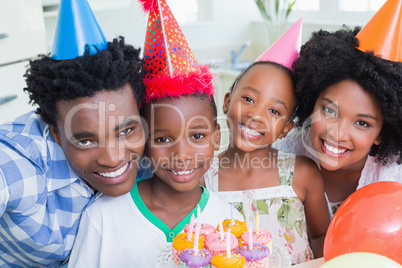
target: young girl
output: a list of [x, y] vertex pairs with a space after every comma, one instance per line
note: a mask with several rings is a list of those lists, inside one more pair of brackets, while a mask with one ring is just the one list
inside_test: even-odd
[[[389, 180], [402, 181], [401, 151], [402, 129], [401, 115], [402, 71], [402, 63], [383, 59], [369, 52], [365, 53], [355, 48], [367, 41], [362, 39], [358, 41], [355, 36], [360, 31], [357, 27], [355, 30], [342, 29], [333, 33], [321, 30], [313, 34], [311, 39], [303, 46], [300, 56], [293, 65], [297, 81], [296, 87], [300, 100], [299, 107], [296, 114], [299, 120], [298, 125], [304, 127], [291, 132], [287, 138], [274, 144], [276, 148], [301, 154], [314, 158], [319, 165], [324, 179], [324, 188], [333, 215], [342, 202], [359, 187], [378, 181]], [[379, 51], [374, 52], [379, 55], [384, 54]]]
[[204, 177], [206, 187], [212, 191], [217, 192], [219, 196], [229, 203], [234, 203], [235, 207], [245, 215], [247, 221], [253, 221], [255, 212], [259, 213], [259, 226], [270, 231], [279, 245], [285, 244], [292, 258], [292, 263], [299, 263], [313, 258], [313, 253], [310, 247], [309, 238], [316, 258], [322, 256], [322, 248], [325, 235], [329, 222], [328, 211], [325, 200], [322, 178], [316, 164], [306, 157], [289, 154], [274, 149], [270, 146], [276, 139], [285, 137], [293, 125], [292, 118], [297, 105], [294, 90], [292, 72], [286, 67], [278, 63], [267, 61], [258, 61], [253, 64], [240, 75], [235, 82], [230, 92], [225, 95], [223, 110], [227, 116], [227, 120], [230, 131], [230, 147], [216, 158], [217, 163], [213, 164]]

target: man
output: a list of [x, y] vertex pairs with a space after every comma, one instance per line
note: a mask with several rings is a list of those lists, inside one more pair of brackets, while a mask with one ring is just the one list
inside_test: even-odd
[[107, 42], [87, 2], [83, 0], [61, 0], [58, 23], [53, 50], [51, 56], [42, 55], [31, 62], [25, 76], [27, 84], [25, 90], [29, 95], [31, 102], [37, 105], [36, 113], [32, 112], [21, 116], [13, 121], [0, 126], [0, 267], [59, 266], [66, 260], [74, 242], [82, 211], [103, 193], [112, 196], [120, 195], [121, 187], [132, 187], [136, 177], [140, 159], [143, 153], [145, 140], [138, 107], [144, 97], [144, 87], [142, 83], [142, 62], [139, 56], [140, 50], [124, 43], [123, 37]]

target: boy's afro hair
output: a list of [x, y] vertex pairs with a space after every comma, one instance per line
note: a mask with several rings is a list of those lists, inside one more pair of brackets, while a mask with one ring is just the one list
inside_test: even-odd
[[316, 101], [320, 93], [328, 87], [344, 80], [352, 80], [361, 86], [376, 99], [384, 117], [384, 123], [381, 133], [382, 142], [379, 146], [373, 145], [369, 154], [376, 157], [377, 161], [385, 164], [396, 159], [397, 163], [401, 164], [402, 148], [402, 112], [401, 108], [402, 94], [402, 63], [384, 60], [370, 52], [365, 53], [355, 48], [359, 44], [356, 35], [360, 30], [359, 26], [352, 30], [345, 27], [333, 33], [322, 30], [313, 33], [311, 38], [301, 49], [299, 58], [293, 64], [296, 82], [296, 94], [299, 105], [296, 115], [298, 119], [297, 126], [301, 127], [312, 113]]
[[143, 83], [142, 62], [140, 58], [140, 49], [137, 49], [130, 45], [125, 44], [124, 37], [119, 37], [108, 43], [107, 48], [95, 54], [91, 55], [87, 49], [84, 55], [73, 59], [65, 60], [55, 60], [46, 55], [41, 55], [36, 59], [31, 61], [25, 75], [27, 86], [24, 90], [29, 93], [30, 103], [37, 104], [37, 112], [46, 123], [56, 126], [57, 116], [56, 103], [61, 100], [72, 100], [84, 97], [92, 97], [98, 92], [104, 90], [113, 91], [121, 88], [128, 83], [132, 87], [138, 108], [144, 97], [145, 91]]

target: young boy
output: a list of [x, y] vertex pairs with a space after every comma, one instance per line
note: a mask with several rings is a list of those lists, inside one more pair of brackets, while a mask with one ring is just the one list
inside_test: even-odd
[[[75, 10], [82, 13], [70, 14], [69, 1], [61, 1], [59, 19], [64, 14], [84, 23], [86, 27], [77, 23], [73, 26], [62, 20], [60, 20], [51, 57], [43, 55], [32, 61], [26, 74], [27, 88], [31, 101], [38, 106], [37, 111], [20, 116], [15, 121], [0, 125], [0, 267], [55, 267], [60, 265], [70, 253], [76, 234], [82, 211], [102, 193], [113, 196], [122, 194], [132, 188], [138, 170], [138, 161], [144, 150], [144, 132], [139, 116], [138, 105], [144, 97], [139, 50], [125, 44], [123, 37], [108, 43], [99, 28], [91, 28], [87, 25], [97, 25], [92, 13], [86, 1], [81, 0], [76, 3]], [[74, 38], [63, 34], [85, 31], [81, 38], [74, 43]], [[62, 42], [64, 37], [69, 42]]]
[[[162, 1], [155, 1], [151, 7], [144, 53], [144, 69], [147, 73], [145, 80], [146, 88], [146, 99], [142, 112], [148, 127], [148, 138], [146, 146], [146, 154], [150, 161], [154, 174], [152, 178], [136, 182], [131, 192], [119, 197], [112, 198], [107, 196], [102, 197], [84, 213], [69, 264], [73, 267], [128, 267], [134, 264], [138, 267], [156, 267], [158, 257], [190, 220], [194, 213], [198, 222], [217, 226], [221, 220], [232, 217], [230, 206], [222, 201], [215, 195], [199, 185], [200, 180], [209, 167], [215, 151], [219, 149], [220, 134], [219, 126], [216, 122], [216, 108], [213, 97], [212, 76], [208, 69], [197, 67], [191, 51], [166, 3]], [[179, 49], [166, 51], [166, 60], [156, 61], [152, 56], [152, 32], [162, 36], [164, 28], [159, 28], [161, 22], [156, 19], [161, 11], [163, 15], [163, 26], [174, 30], [181, 43], [181, 49], [186, 52], [184, 58]], [[242, 216], [235, 210], [234, 218], [243, 220]], [[159, 69], [158, 65], [165, 62], [170, 66]], [[171, 43], [180, 43], [174, 39]], [[165, 43], [159, 47], [168, 47]], [[184, 66], [181, 70], [179, 64]]]

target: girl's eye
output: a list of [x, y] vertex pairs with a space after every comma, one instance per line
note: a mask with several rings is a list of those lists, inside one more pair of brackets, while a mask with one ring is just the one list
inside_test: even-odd
[[356, 124], [359, 126], [364, 127], [370, 127], [370, 124], [362, 120], [358, 120]]
[[161, 138], [157, 138], [156, 141], [156, 142], [165, 143], [169, 142], [170, 141], [169, 138], [165, 137], [159, 137]]
[[252, 103], [254, 103], [253, 99], [249, 97], [245, 96], [243, 97], [242, 98], [246, 101]]
[[78, 142], [78, 145], [81, 147], [87, 147], [93, 144], [92, 143], [92, 142], [88, 140], [82, 140]]
[[123, 130], [119, 133], [119, 136], [124, 135], [126, 135], [132, 131], [132, 128], [128, 128]]
[[275, 109], [269, 109], [270, 112], [276, 115], [280, 115], [280, 112]]
[[324, 106], [323, 108], [325, 112], [335, 117], [336, 117], [336, 113], [334, 109], [333, 109], [328, 106]]
[[197, 140], [201, 139], [205, 136], [203, 134], [197, 133], [198, 134], [194, 134], [192, 137], [192, 139]]

